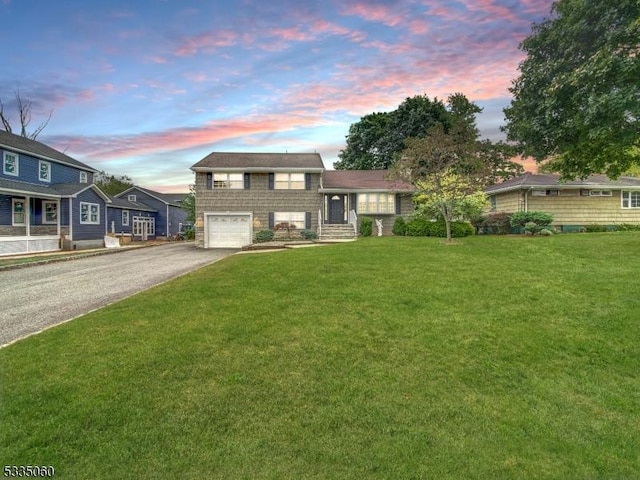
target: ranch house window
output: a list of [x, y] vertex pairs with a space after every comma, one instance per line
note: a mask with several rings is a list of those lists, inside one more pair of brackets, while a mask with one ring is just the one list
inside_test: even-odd
[[57, 202], [49, 201], [43, 201], [43, 210], [44, 214], [42, 224], [57, 224], [57, 214], [58, 206]]
[[275, 173], [275, 189], [304, 190], [305, 188], [305, 173]]
[[40, 181], [49, 182], [51, 181], [51, 165], [49, 162], [43, 161], [39, 161], [39, 179]]
[[213, 173], [213, 189], [244, 189], [244, 177], [243, 173]]
[[100, 224], [100, 209], [98, 204], [82, 202], [80, 204], [80, 224]]
[[4, 152], [3, 159], [3, 173], [7, 175], [18, 176], [19, 173], [18, 168], [18, 155], [8, 152]]
[[548, 189], [546, 190], [533, 190], [532, 192], [532, 196], [559, 196], [559, 190], [557, 189]]
[[581, 196], [600, 196], [611, 197], [612, 195], [612, 191], [610, 190], [581, 190]]
[[379, 193], [364, 193], [362, 194], [358, 194], [357, 200], [358, 208], [358, 213], [381, 214], [392, 214], [396, 212], [395, 201], [395, 194]]
[[640, 191], [622, 191], [622, 208], [640, 208]]

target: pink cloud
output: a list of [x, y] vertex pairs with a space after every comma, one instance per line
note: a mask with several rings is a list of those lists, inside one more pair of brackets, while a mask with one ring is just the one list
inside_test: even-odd
[[238, 36], [236, 33], [230, 30], [222, 30], [214, 32], [207, 32], [203, 33], [183, 39], [174, 51], [174, 55], [182, 57], [194, 55], [201, 51], [206, 53], [210, 53], [214, 51], [218, 48], [232, 46], [237, 42]]
[[365, 3], [357, 3], [355, 4], [346, 6], [342, 9], [341, 14], [355, 16], [359, 17], [371, 22], [381, 23], [385, 25], [395, 27], [404, 21], [404, 14], [399, 14], [387, 5], [373, 5]]

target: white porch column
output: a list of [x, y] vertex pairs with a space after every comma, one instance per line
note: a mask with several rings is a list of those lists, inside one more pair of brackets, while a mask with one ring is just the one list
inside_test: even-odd
[[26, 236], [28, 237], [30, 236], [31, 212], [31, 207], [30, 203], [31, 197], [29, 196], [25, 196], [25, 212]]

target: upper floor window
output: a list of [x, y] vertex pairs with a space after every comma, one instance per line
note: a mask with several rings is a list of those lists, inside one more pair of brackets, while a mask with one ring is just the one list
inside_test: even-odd
[[298, 189], [305, 190], [305, 173], [275, 173], [274, 179], [275, 179], [274, 186], [275, 184], [275, 189]]
[[213, 189], [244, 189], [244, 177], [243, 173], [213, 173]]
[[622, 208], [640, 208], [640, 191], [622, 191]]
[[4, 152], [3, 159], [3, 173], [7, 175], [16, 176], [19, 174], [18, 155], [13, 153], [8, 152]]
[[41, 181], [50, 182], [51, 180], [51, 166], [50, 162], [42, 161], [43, 160], [39, 161], [39, 180]]
[[392, 214], [396, 212], [395, 198], [395, 194], [381, 193], [366, 193], [362, 194], [358, 194], [358, 213], [369, 213], [388, 214]]
[[100, 224], [100, 209], [98, 204], [82, 202], [80, 204], [80, 224]]
[[128, 201], [132, 202], [136, 202], [137, 200], [137, 196], [135, 195], [128, 195]]
[[81, 171], [80, 173], [79, 182], [85, 184], [83, 183], [88, 183], [88, 176], [87, 172]]

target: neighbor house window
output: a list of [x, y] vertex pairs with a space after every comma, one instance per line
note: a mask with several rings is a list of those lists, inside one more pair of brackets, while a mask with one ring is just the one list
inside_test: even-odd
[[305, 173], [275, 173], [274, 179], [275, 189], [296, 189], [305, 190]]
[[121, 220], [122, 226], [129, 226], [130, 218], [130, 212], [127, 210], [123, 210]]
[[25, 215], [26, 201], [23, 199], [12, 199], [12, 224], [15, 226], [21, 226], [26, 224], [25, 219]]
[[559, 196], [559, 190], [557, 189], [549, 189], [547, 190], [533, 190], [532, 192], [532, 196]]
[[589, 196], [604, 196], [608, 197], [612, 196], [612, 191], [610, 190], [589, 190], [588, 193]]
[[100, 224], [100, 209], [98, 204], [81, 202], [80, 205], [80, 224]]
[[213, 173], [213, 189], [244, 189], [244, 177], [243, 173]]
[[287, 226], [294, 227], [297, 229], [304, 229], [306, 216], [305, 212], [274, 212], [274, 228], [275, 230], [287, 228]]
[[39, 161], [39, 180], [41, 181], [50, 182], [51, 180], [51, 165], [49, 162], [43, 161]]
[[490, 207], [492, 211], [498, 210], [497, 209], [497, 197], [494, 195], [489, 197], [490, 203]]
[[80, 172], [79, 176], [80, 174], [79, 182], [85, 184], [83, 183], [88, 183], [88, 176], [87, 172]]
[[622, 191], [622, 208], [640, 208], [640, 191]]
[[137, 200], [137, 196], [135, 195], [128, 195], [128, 201], [132, 202], [136, 202]]
[[19, 172], [18, 167], [18, 155], [8, 152], [4, 152], [3, 159], [3, 173], [7, 175], [18, 176]]
[[44, 201], [43, 204], [43, 213], [44, 211], [42, 223], [45, 224], [57, 224], [57, 220], [58, 206], [57, 202], [51, 201]]
[[383, 214], [394, 214], [396, 209], [395, 204], [395, 195], [386, 193], [364, 193], [362, 194], [358, 194], [357, 200], [358, 206], [358, 213]]

